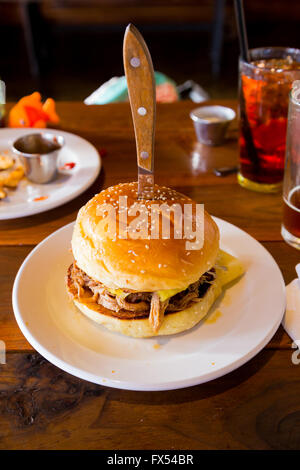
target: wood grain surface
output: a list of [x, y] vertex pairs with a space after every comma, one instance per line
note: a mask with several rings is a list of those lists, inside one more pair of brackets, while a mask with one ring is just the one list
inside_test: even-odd
[[[58, 103], [58, 111], [61, 117], [60, 128], [78, 134], [92, 142], [103, 156], [103, 169], [93, 187], [74, 200], [54, 210], [36, 216], [0, 222], [0, 340], [5, 341], [7, 349], [7, 363], [0, 366], [0, 449], [263, 449], [299, 449], [300, 385], [299, 367], [291, 362], [291, 341], [281, 327], [267, 346], [252, 360], [237, 370], [221, 378], [199, 386], [170, 392], [131, 392], [101, 387], [73, 377], [52, 365], [32, 349], [19, 330], [14, 319], [11, 302], [11, 293], [15, 275], [23, 260], [38, 242], [58, 228], [75, 219], [78, 210], [90, 197], [103, 188], [121, 181], [136, 180], [136, 159], [133, 127], [128, 103], [103, 106], [85, 106], [80, 103]], [[156, 181], [171, 186], [205, 204], [209, 212], [237, 225], [259, 240], [273, 256], [282, 270], [286, 284], [295, 277], [294, 266], [299, 260], [299, 252], [283, 242], [280, 235], [281, 211], [281, 194], [268, 195], [251, 192], [238, 186], [235, 175], [218, 179], [211, 170], [215, 167], [235, 164], [238, 159], [236, 122], [231, 126], [226, 143], [219, 147], [205, 147], [196, 142], [189, 111], [196, 105], [188, 101], [170, 105], [159, 105], [157, 111], [156, 151]], [[236, 103], [227, 101], [222, 103], [236, 109]]]

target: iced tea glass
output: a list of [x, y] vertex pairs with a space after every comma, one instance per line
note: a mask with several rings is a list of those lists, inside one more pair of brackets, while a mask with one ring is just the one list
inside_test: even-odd
[[285, 241], [296, 248], [300, 249], [300, 79], [294, 82], [290, 97], [288, 117], [287, 139], [283, 189], [283, 220], [281, 233]]
[[0, 127], [4, 127], [4, 123], [5, 105], [6, 98], [5, 93], [5, 84], [1, 79], [0, 82]]
[[238, 181], [242, 186], [253, 190], [265, 192], [275, 192], [280, 190], [283, 179], [289, 94], [293, 81], [300, 79], [300, 49], [274, 47], [270, 48], [261, 48], [250, 50], [251, 63], [240, 60], [239, 66], [240, 74], [240, 82], [239, 86], [240, 102], [239, 112], [240, 122], [240, 134], [239, 138], [240, 152], [240, 166], [238, 176]]

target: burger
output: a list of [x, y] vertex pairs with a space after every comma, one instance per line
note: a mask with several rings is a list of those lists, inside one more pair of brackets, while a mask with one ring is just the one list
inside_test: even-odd
[[[66, 279], [67, 289], [73, 302], [84, 315], [112, 331], [133, 337], [150, 337], [160, 335], [172, 335], [192, 328], [204, 318], [226, 284], [239, 277], [243, 272], [243, 268], [238, 259], [221, 250], [219, 246], [219, 229], [210, 215], [203, 209], [200, 216], [197, 207], [197, 203], [190, 198], [171, 189], [155, 185], [152, 199], [138, 200], [137, 183], [133, 182], [110, 187], [97, 194], [79, 211], [75, 225], [71, 242], [74, 262], [69, 266]], [[197, 226], [202, 237], [196, 240]], [[184, 227], [184, 223], [188, 223], [190, 232]], [[188, 217], [185, 212], [189, 206]]]

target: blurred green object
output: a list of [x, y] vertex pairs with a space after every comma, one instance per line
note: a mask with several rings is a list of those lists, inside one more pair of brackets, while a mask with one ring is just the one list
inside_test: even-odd
[[[84, 101], [84, 103], [89, 105], [98, 104], [100, 105], [109, 103], [127, 101], [128, 99], [128, 95], [126, 77], [122, 76], [123, 77], [114, 77], [109, 80], [102, 85], [96, 90], [88, 97]], [[156, 86], [168, 83], [172, 85], [176, 88], [176, 83], [171, 79], [164, 74], [160, 72], [154, 72], [155, 78]]]

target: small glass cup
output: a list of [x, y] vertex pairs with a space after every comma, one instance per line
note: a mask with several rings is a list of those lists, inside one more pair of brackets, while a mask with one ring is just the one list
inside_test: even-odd
[[262, 192], [275, 192], [281, 189], [283, 179], [289, 94], [293, 81], [300, 79], [300, 50], [291, 48], [271, 47], [250, 50], [251, 63], [240, 60], [240, 83], [239, 87], [240, 99], [240, 135], [239, 139], [240, 149], [240, 167], [238, 175], [238, 181], [243, 187]]
[[283, 189], [283, 220], [281, 230], [282, 236], [287, 243], [300, 250], [300, 80], [293, 82], [293, 87], [290, 96], [288, 119], [287, 138], [286, 155], [284, 176]]
[[5, 88], [5, 84], [1, 79], [0, 82], [0, 127], [4, 127], [4, 123], [5, 107], [6, 97]]

